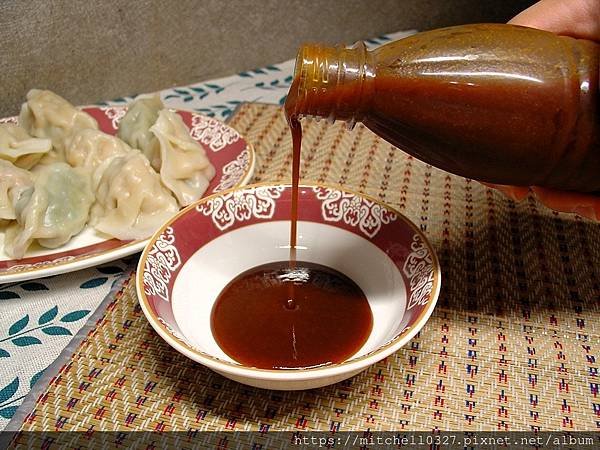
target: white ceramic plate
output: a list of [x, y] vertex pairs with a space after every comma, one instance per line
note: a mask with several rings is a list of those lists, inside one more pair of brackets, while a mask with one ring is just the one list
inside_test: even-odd
[[[3, 252], [4, 244], [4, 233], [0, 230], [0, 284], [44, 277], [83, 269], [124, 257], [141, 251], [148, 241], [122, 241], [108, 237], [87, 226], [83, 231], [65, 245], [57, 249], [47, 249], [33, 244], [23, 259], [17, 260], [12, 259]], [[255, 161], [254, 150], [238, 132], [221, 121], [188, 111], [177, 111], [189, 128], [192, 136], [204, 147], [211, 162], [215, 166], [216, 174], [206, 192], [207, 196], [226, 189], [242, 186], [248, 183], [253, 173]], [[126, 107], [92, 107], [83, 109], [96, 119], [101, 130], [110, 134], [116, 134], [120, 119], [125, 115]], [[10, 117], [0, 121], [17, 123], [17, 117]]]

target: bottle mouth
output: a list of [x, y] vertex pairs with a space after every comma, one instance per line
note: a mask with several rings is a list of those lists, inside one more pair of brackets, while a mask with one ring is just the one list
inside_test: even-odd
[[326, 47], [312, 43], [306, 43], [301, 46], [296, 58], [294, 70], [294, 79], [289, 96], [292, 100], [293, 111], [289, 111], [299, 117], [305, 116], [314, 117], [331, 116], [331, 111], [323, 111], [324, 104], [319, 100], [338, 83], [335, 75], [339, 73], [339, 67], [334, 67], [339, 60], [338, 49], [334, 47]]
[[293, 99], [294, 114], [298, 116], [305, 115], [334, 119], [351, 120], [358, 119], [364, 102], [367, 85], [366, 80], [374, 76], [371, 57], [368, 53], [365, 44], [361, 42], [349, 48], [342, 46], [322, 46], [318, 44], [308, 43], [301, 46], [296, 58], [294, 70], [294, 81], [290, 95]]
[[295, 77], [307, 83], [309, 88], [314, 85], [325, 85], [337, 82], [341, 71], [340, 63], [342, 62], [343, 53], [345, 49], [343, 46], [331, 47], [326, 47], [311, 43], [303, 45], [298, 53], [296, 60], [294, 73]]

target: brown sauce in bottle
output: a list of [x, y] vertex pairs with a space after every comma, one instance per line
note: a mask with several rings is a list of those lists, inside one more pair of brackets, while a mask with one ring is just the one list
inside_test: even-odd
[[[311, 367], [344, 361], [357, 352], [366, 341], [371, 332], [373, 320], [368, 301], [358, 285], [341, 273], [319, 264], [297, 261], [295, 268], [291, 268], [288, 260], [258, 266], [239, 275], [224, 288], [213, 307], [211, 322], [212, 333], [221, 349], [233, 359], [245, 365], [265, 369]], [[294, 286], [294, 309], [286, 308], [290, 285]]]
[[419, 33], [369, 51], [362, 44], [348, 48], [307, 44], [300, 49], [296, 63], [295, 78], [285, 105], [288, 116], [307, 115], [351, 122], [358, 121], [387, 141], [425, 162], [454, 174], [490, 183], [528, 186], [538, 186], [581, 192], [600, 192], [600, 45], [594, 42], [557, 35], [541, 30], [502, 24], [471, 24]]

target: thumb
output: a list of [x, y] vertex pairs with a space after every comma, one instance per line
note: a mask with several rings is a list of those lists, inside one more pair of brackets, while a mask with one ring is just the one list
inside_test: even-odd
[[557, 34], [592, 40], [600, 40], [600, 1], [596, 0], [541, 0], [519, 14], [509, 21], [510, 24], [519, 25], [550, 31]]

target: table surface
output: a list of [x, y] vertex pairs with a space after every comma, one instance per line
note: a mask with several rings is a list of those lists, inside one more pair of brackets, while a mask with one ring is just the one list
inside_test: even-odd
[[[37, 280], [0, 285], [0, 431], [4, 428], [46, 368], [54, 362], [86, 323], [114, 286], [131, 272], [137, 260], [138, 256], [75, 272]], [[259, 102], [283, 105], [292, 80], [294, 60], [282, 62], [227, 77], [161, 91], [160, 95], [165, 105], [172, 108], [193, 110], [225, 121], [240, 103], [247, 102]], [[373, 47], [412, 33], [411, 31], [394, 33], [368, 40], [366, 45]], [[133, 98], [121, 98], [105, 102], [108, 106], [128, 103]]]

